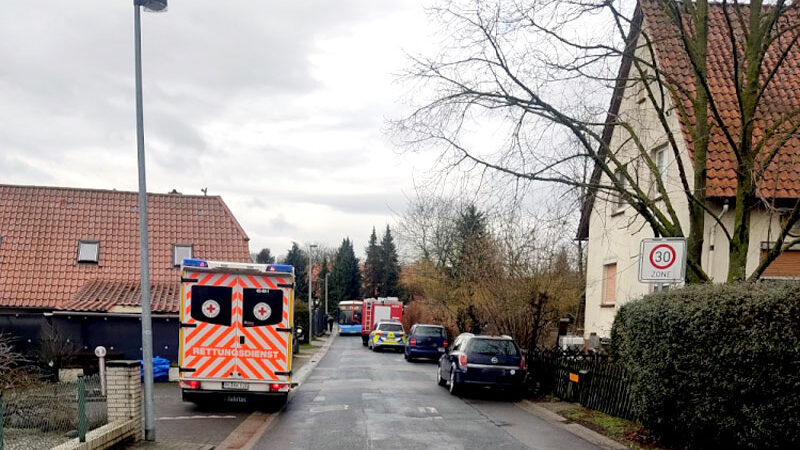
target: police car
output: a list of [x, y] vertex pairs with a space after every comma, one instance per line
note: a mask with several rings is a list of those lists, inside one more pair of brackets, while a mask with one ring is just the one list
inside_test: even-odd
[[399, 321], [379, 321], [370, 333], [368, 341], [368, 347], [375, 351], [384, 348], [396, 348], [402, 351], [405, 347], [406, 343], [406, 338], [403, 326]]

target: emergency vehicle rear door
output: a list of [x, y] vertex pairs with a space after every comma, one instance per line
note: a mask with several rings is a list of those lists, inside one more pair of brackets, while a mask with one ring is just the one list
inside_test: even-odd
[[239, 320], [239, 370], [241, 377], [245, 379], [289, 382], [291, 371], [291, 314], [290, 301], [292, 285], [291, 275], [277, 273], [261, 275], [239, 275], [241, 315], [233, 318]]
[[239, 347], [239, 336], [236, 318], [241, 315], [241, 303], [236, 303], [237, 292], [241, 292], [239, 286], [239, 276], [220, 272], [211, 272], [193, 271], [186, 269], [182, 277], [181, 346], [181, 376], [185, 378], [200, 379], [228, 379], [236, 377], [238, 370], [237, 351]]

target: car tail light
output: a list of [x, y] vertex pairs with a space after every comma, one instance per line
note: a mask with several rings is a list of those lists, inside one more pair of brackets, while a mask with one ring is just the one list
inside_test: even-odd
[[411, 338], [409, 341], [409, 345], [412, 346], [416, 346], [416, 338]]
[[381, 331], [375, 331], [375, 334], [379, 336], [383, 335], [383, 332]]
[[444, 340], [442, 346], [442, 347], [447, 348], [448, 344], [448, 341], [446, 340]]
[[467, 364], [467, 355], [465, 354], [460, 354], [458, 358], [459, 365], [464, 366], [468, 365]]
[[525, 369], [526, 365], [525, 357], [523, 356], [522, 355], [520, 365], [520, 369], [523, 370]]
[[183, 381], [179, 383], [182, 388], [191, 389], [199, 389], [200, 387], [200, 382], [198, 381]]

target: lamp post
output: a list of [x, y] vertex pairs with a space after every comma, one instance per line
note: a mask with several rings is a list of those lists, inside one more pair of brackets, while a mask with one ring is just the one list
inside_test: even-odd
[[308, 341], [310, 345], [313, 338], [313, 314], [312, 291], [312, 277], [313, 267], [312, 250], [318, 246], [315, 244], [309, 244], [309, 250], [308, 277], [308, 298], [309, 320], [309, 333], [308, 335], [309, 339]]
[[167, 0], [134, 0], [135, 79], [136, 101], [138, 182], [138, 190], [140, 237], [141, 299], [141, 310], [142, 354], [144, 369], [144, 392], [145, 440], [154, 442], [155, 436], [153, 405], [153, 359], [149, 268], [148, 224], [143, 121], [142, 92], [140, 7], [144, 6], [146, 10], [155, 11], [164, 11], [167, 6]]

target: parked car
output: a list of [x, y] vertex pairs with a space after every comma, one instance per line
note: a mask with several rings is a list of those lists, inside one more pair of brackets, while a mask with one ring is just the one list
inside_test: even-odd
[[521, 395], [526, 372], [525, 361], [517, 345], [510, 336], [501, 336], [475, 335], [470, 333], [463, 333], [456, 338], [450, 351], [440, 357], [437, 372], [437, 381], [440, 386], [448, 386], [451, 394], [458, 395], [465, 386], [471, 386], [502, 389], [508, 391], [514, 396]]
[[447, 337], [447, 333], [444, 327], [439, 325], [425, 324], [416, 324], [411, 327], [404, 352], [404, 356], [407, 361], [411, 361], [415, 358], [427, 358], [438, 359], [444, 354], [448, 345]]
[[369, 335], [368, 347], [375, 351], [384, 348], [396, 348], [402, 351], [406, 343], [406, 338], [403, 326], [400, 322], [394, 321], [379, 321]]

